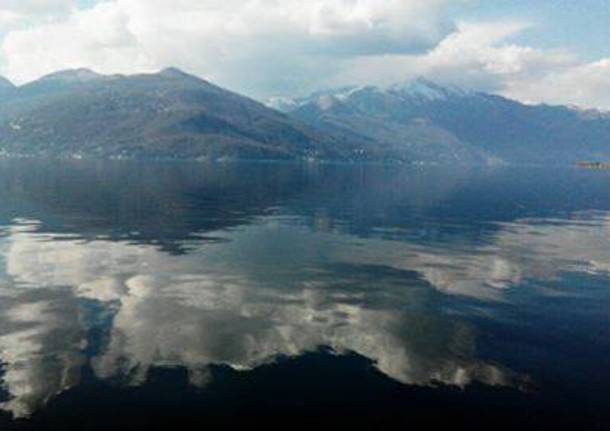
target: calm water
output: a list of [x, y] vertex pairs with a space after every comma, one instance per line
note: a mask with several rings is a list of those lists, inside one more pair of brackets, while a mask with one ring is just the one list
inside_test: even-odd
[[2, 161], [0, 167], [0, 429], [194, 429], [212, 423], [328, 426], [349, 423], [461, 427], [546, 426], [550, 428], [610, 429], [610, 172], [569, 169], [449, 169], [366, 166], [300, 166], [284, 164], [232, 164], [216, 166], [176, 163]]

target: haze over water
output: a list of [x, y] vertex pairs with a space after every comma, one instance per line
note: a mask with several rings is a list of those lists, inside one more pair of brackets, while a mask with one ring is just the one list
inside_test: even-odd
[[431, 424], [452, 420], [459, 426], [506, 419], [526, 424], [609, 426], [610, 344], [610, 172], [559, 168], [453, 168], [345, 165], [159, 163], [13, 160], [0, 162], [0, 326], [1, 426], [95, 427], [117, 429], [117, 420], [136, 425], [178, 423], [185, 418], [196, 423], [280, 421], [284, 415], [309, 421], [379, 420], [392, 423]]

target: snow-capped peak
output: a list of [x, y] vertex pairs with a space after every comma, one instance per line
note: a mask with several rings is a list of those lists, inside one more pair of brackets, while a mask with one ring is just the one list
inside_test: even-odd
[[310, 103], [317, 105], [320, 110], [329, 110], [338, 103], [348, 102], [356, 96], [361, 96], [365, 97], [372, 94], [390, 94], [395, 96], [423, 101], [445, 100], [449, 98], [466, 96], [470, 93], [456, 86], [448, 85], [441, 85], [421, 77], [415, 79], [393, 84], [385, 87], [366, 85], [367, 86], [352, 86], [315, 92], [307, 97], [294, 99], [282, 97], [273, 97], [266, 102], [266, 106], [285, 112], [290, 112]]
[[443, 86], [421, 77], [416, 79], [406, 81], [401, 83], [390, 85], [386, 90], [393, 93], [397, 93], [426, 100], [444, 100], [450, 97], [463, 96], [468, 93], [464, 90], [454, 85]]
[[272, 97], [268, 99], [265, 103], [265, 105], [273, 109], [283, 112], [289, 112], [299, 107], [299, 103], [295, 100], [287, 97], [275, 96], [277, 97]]

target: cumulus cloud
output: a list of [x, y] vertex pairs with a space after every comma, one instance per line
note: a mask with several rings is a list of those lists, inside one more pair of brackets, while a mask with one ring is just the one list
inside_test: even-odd
[[0, 49], [0, 72], [17, 82], [25, 82], [56, 70], [75, 67], [88, 67], [104, 73], [150, 72], [173, 64], [227, 87], [261, 99], [277, 96], [301, 96], [321, 88], [358, 84], [388, 84], [420, 76], [480, 91], [494, 92], [530, 103], [565, 103], [610, 109], [609, 58], [589, 62], [564, 49], [542, 49], [515, 42], [515, 37], [535, 23], [508, 20], [466, 22], [453, 19], [451, 5], [469, 3], [461, 0], [311, 0], [204, 0], [106, 0], [84, 10], [77, 8], [75, 0], [5, 0], [0, 7], [0, 23], [6, 34]]
[[287, 0], [279, 2], [274, 0], [209, 0], [198, 2], [179, 0], [115, 0], [98, 4], [89, 10], [74, 10], [67, 18], [10, 32], [2, 44], [2, 55], [5, 61], [4, 73], [22, 83], [54, 70], [76, 66], [92, 67], [103, 72], [120, 72], [147, 71], [169, 65], [183, 67], [225, 85], [251, 93], [295, 91], [297, 87], [319, 81], [343, 66], [343, 59], [361, 55], [422, 52], [432, 47], [453, 30], [453, 25], [443, 12], [447, 0], [417, 1], [391, 0], [382, 2], [371, 0], [321, 0], [311, 1]]
[[[63, 69], [84, 66], [90, 66], [103, 71], [117, 70], [122, 71], [131, 71], [140, 67], [140, 58], [145, 57], [127, 26], [128, 17], [111, 3], [102, 3], [94, 9], [75, 12], [65, 20], [47, 23], [27, 29], [10, 32], [5, 38], [2, 50], [8, 75], [19, 81], [30, 80], [44, 74]], [[151, 65], [144, 60], [145, 65]]]
[[455, 85], [471, 90], [495, 93], [527, 103], [567, 104], [606, 109], [610, 109], [610, 58], [589, 62], [583, 61], [576, 54], [564, 49], [540, 49], [509, 42], [533, 24], [523, 22], [501, 21], [497, 22], [458, 22], [456, 29], [425, 54], [381, 55], [361, 56], [351, 60], [351, 65], [332, 78], [335, 85], [342, 83], [385, 85], [422, 76], [441, 83]]
[[2, 0], [0, 3], [0, 33], [16, 28], [20, 25], [28, 24], [32, 25], [42, 21], [48, 21], [62, 17], [76, 9], [77, 4], [77, 0]]
[[77, 3], [77, 0], [3, 0], [0, 3], [0, 12], [13, 13], [23, 17], [50, 16], [55, 16], [68, 11], [76, 7]]
[[6, 29], [11, 27], [20, 20], [20, 15], [13, 11], [9, 10], [4, 10], [0, 9], [0, 28]]
[[[422, 76], [443, 83], [450, 83], [468, 89], [493, 92], [501, 92], [512, 86], [517, 87], [516, 82], [527, 82], [543, 78], [549, 74], [568, 70], [578, 64], [573, 55], [563, 51], [545, 51], [506, 42], [530, 26], [526, 23], [519, 22], [470, 23], [458, 23], [456, 30], [443, 39], [436, 47], [423, 55], [365, 56], [353, 60], [352, 67], [343, 75], [338, 77], [339, 80], [367, 83], [371, 82], [383, 85], [406, 79]], [[380, 70], [388, 70], [392, 73], [379, 74]]]
[[544, 102], [558, 104], [578, 105], [588, 107], [600, 108], [605, 110], [610, 109], [610, 58], [605, 58], [600, 60], [588, 63], [578, 64], [573, 67], [567, 68], [557, 71], [551, 71], [545, 75], [533, 80], [522, 80], [509, 84], [506, 89], [505, 94], [511, 97], [528, 102]]
[[574, 61], [568, 53], [542, 51], [533, 48], [505, 42], [507, 39], [527, 28], [528, 24], [517, 22], [499, 22], [495, 23], [472, 24], [462, 23], [456, 32], [449, 36], [427, 55], [417, 59], [415, 68], [434, 79], [447, 80], [469, 88], [492, 91], [502, 90], [506, 83], [518, 79], [531, 79], [570, 65]]

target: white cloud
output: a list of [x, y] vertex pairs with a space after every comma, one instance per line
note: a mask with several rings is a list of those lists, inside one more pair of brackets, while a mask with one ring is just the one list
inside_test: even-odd
[[579, 64], [573, 67], [558, 71], [553, 71], [535, 80], [521, 80], [508, 85], [504, 94], [528, 102], [544, 102], [558, 104], [578, 105], [597, 108], [610, 109], [610, 58], [605, 58], [594, 62]]
[[[529, 26], [526, 22], [494, 22], [492, 23], [459, 23], [456, 30], [443, 39], [435, 48], [422, 55], [369, 56], [356, 59], [347, 74], [337, 79], [386, 84], [418, 76], [424, 76], [442, 83], [451, 83], [465, 88], [486, 91], [502, 91], [514, 80], [527, 80], [545, 76], [549, 73], [566, 69], [576, 64], [575, 57], [564, 51], [545, 51], [506, 42], [510, 38], [518, 34]], [[391, 70], [393, 73], [379, 74], [379, 70]]]
[[76, 6], [77, 2], [76, 0], [2, 0], [0, 3], [0, 11], [7, 11], [29, 16], [42, 14], [46, 15], [53, 14], [71, 9]]
[[43, 21], [50, 21], [66, 15], [77, 8], [77, 0], [0, 0], [0, 34], [26, 24], [33, 25]]
[[148, 72], [172, 65], [180, 67], [232, 89], [260, 98], [303, 95], [319, 88], [361, 83], [386, 84], [418, 76], [482, 91], [495, 92], [527, 102], [566, 103], [610, 109], [610, 58], [586, 63], [573, 53], [560, 49], [542, 49], [514, 42], [516, 36], [534, 24], [509, 20], [490, 22], [455, 22], [450, 15], [451, 5], [469, 3], [463, 0], [314, 0], [305, 2], [300, 0], [108, 0], [86, 10], [78, 9], [75, 0], [0, 0], [0, 25], [7, 33], [0, 48], [0, 72], [17, 82], [24, 82], [56, 70], [74, 67], [89, 67], [104, 73]]
[[66, 20], [48, 23], [30, 28], [11, 32], [6, 36], [2, 49], [8, 75], [18, 82], [23, 82], [60, 69], [84, 66], [89, 66], [104, 71], [132, 71], [143, 66], [151, 66], [127, 27], [128, 17], [112, 3], [102, 3], [94, 9], [75, 12]]
[[0, 29], [7, 29], [18, 23], [21, 18], [21, 16], [15, 12], [11, 10], [6, 10], [0, 9]]
[[182, 0], [115, 0], [99, 4], [88, 10], [75, 10], [65, 19], [9, 32], [1, 46], [5, 64], [3, 72], [18, 82], [30, 80], [50, 71], [78, 65], [97, 69], [103, 72], [129, 72], [149, 70], [171, 65], [182, 67], [238, 90], [260, 94], [282, 91], [294, 91], [304, 85], [313, 85], [343, 66], [345, 59], [360, 55], [421, 52], [432, 47], [454, 28], [443, 12], [447, 0], [418, 1], [392, 0], [381, 2], [374, 0], [320, 0], [303, 2], [299, 0], [210, 0], [197, 2]]
[[480, 23], [459, 23], [456, 30], [445, 38], [433, 49], [422, 55], [399, 55], [365, 56], [354, 59], [350, 67], [334, 77], [334, 84], [349, 82], [357, 84], [370, 83], [384, 85], [418, 76], [423, 76], [441, 83], [457, 85], [467, 89], [496, 93], [528, 103], [572, 104], [598, 108], [610, 108], [610, 58], [588, 63], [581, 60], [575, 54], [565, 50], [544, 50], [509, 42], [513, 38], [529, 27], [528, 23], [503, 21]]
[[456, 32], [449, 36], [427, 55], [417, 59], [416, 68], [434, 78], [445, 79], [472, 88], [496, 90], [501, 89], [507, 81], [522, 78], [528, 79], [568, 65], [573, 60], [568, 54], [560, 52], [549, 52], [505, 42], [529, 26], [525, 23], [513, 22], [497, 22], [493, 23], [474, 24], [462, 23]]

